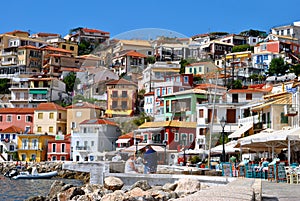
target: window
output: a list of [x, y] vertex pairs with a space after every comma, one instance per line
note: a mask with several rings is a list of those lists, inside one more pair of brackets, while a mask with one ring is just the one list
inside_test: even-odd
[[189, 135], [189, 143], [192, 143], [194, 140], [194, 135], [195, 134], [191, 133]]
[[69, 47], [71, 51], [74, 51], [74, 46], [71, 46]]
[[160, 91], [159, 87], [156, 91], [156, 95], [159, 96], [160, 96]]
[[38, 125], [37, 132], [42, 132], [42, 128], [43, 127], [39, 126]]
[[162, 88], [162, 95], [165, 95], [166, 93], [166, 88]]
[[284, 30], [281, 30], [281, 35], [284, 35]]
[[38, 113], [38, 119], [43, 119], [43, 113]]
[[50, 126], [49, 129], [49, 133], [53, 133], [53, 126]]
[[122, 101], [121, 105], [122, 103], [122, 109], [127, 109], [127, 101]]
[[0, 116], [0, 122], [4, 121], [1, 119], [4, 117]]
[[28, 115], [26, 117], [26, 122], [32, 122], [32, 117]]
[[176, 77], [176, 82], [180, 82], [180, 77], [178, 77], [180, 76]]
[[94, 141], [91, 141], [91, 147], [93, 147], [95, 145]]
[[82, 112], [77, 111], [76, 113], [76, 117], [81, 117], [82, 116]]
[[116, 91], [112, 91], [112, 97], [118, 97], [118, 92]]
[[199, 109], [199, 118], [203, 118], [204, 116], [204, 109]]
[[283, 112], [281, 114], [281, 123], [288, 123], [288, 116], [285, 116]]
[[65, 156], [61, 156], [61, 161], [65, 161], [66, 159], [66, 157]]
[[188, 83], [188, 79], [189, 81], [188, 77], [189, 76], [184, 76], [184, 83]]
[[253, 38], [252, 41], [254, 43], [256, 43], [256, 38]]
[[36, 149], [34, 150], [38, 149], [38, 140], [36, 139], [32, 139], [32, 149]]
[[49, 119], [53, 119], [54, 117], [54, 113], [50, 112], [52, 113], [49, 113]]
[[246, 94], [246, 100], [252, 100], [252, 94]]
[[172, 88], [170, 86], [167, 91], [167, 94], [171, 94], [172, 92]]
[[21, 116], [19, 115], [17, 115], [17, 120], [21, 120]]
[[113, 109], [117, 108], [118, 104], [117, 105], [117, 101], [112, 101], [112, 109]]
[[56, 143], [53, 143], [52, 146], [52, 152], [56, 152]]
[[66, 49], [66, 45], [62, 45], [62, 49]]
[[11, 115], [7, 115], [6, 120], [7, 122], [11, 122], [12, 120], [12, 119]]
[[146, 143], [147, 143], [148, 138], [148, 134], [144, 134], [143, 138], [143, 142]]
[[164, 139], [166, 141], [168, 141], [168, 132], [165, 132]]
[[61, 145], [61, 151], [62, 153], [66, 152], [66, 146], [63, 142]]
[[28, 139], [22, 139], [22, 149], [28, 149]]
[[52, 161], [56, 161], [57, 159], [57, 157], [56, 156], [52, 156]]
[[192, 75], [193, 69], [194, 68], [189, 68], [189, 73], [191, 73]]
[[179, 141], [179, 133], [175, 133], [174, 141], [177, 142]]
[[62, 119], [62, 113], [59, 113], [59, 117], [57, 118]]
[[181, 139], [182, 143], [180, 144], [184, 145], [188, 144], [187, 143], [188, 138], [187, 140], [187, 134], [186, 133], [182, 133], [181, 135]]
[[127, 97], [127, 91], [122, 91], [122, 97], [125, 98]]

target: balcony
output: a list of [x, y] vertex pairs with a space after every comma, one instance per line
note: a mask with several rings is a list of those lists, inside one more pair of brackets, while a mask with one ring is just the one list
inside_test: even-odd
[[90, 147], [88, 146], [76, 146], [75, 149], [80, 152], [90, 151]]
[[9, 65], [17, 65], [17, 61], [2, 61], [1, 64], [2, 66]]
[[0, 56], [4, 57], [5, 56], [17, 56], [17, 53], [15, 52], [6, 52], [2, 51], [1, 53], [0, 51]]

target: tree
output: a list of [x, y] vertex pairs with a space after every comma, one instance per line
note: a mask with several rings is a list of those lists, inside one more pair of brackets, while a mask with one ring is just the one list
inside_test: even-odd
[[185, 67], [190, 64], [187, 60], [183, 59], [180, 61], [181, 68], [180, 66], [180, 72], [178, 73], [183, 74], [185, 73]]
[[252, 51], [253, 53], [254, 47], [252, 47], [248, 44], [243, 44], [245, 45], [239, 45], [235, 46], [232, 48], [232, 52], [237, 52], [248, 51]]
[[291, 67], [291, 72], [292, 72], [298, 77], [300, 74], [300, 64], [297, 64]]
[[270, 63], [268, 74], [271, 75], [282, 75], [286, 74], [289, 69], [289, 66], [285, 64], [284, 59], [280, 57], [281, 58], [273, 58]]
[[155, 58], [154, 56], [149, 56], [145, 59], [147, 64], [154, 64], [156, 59]]
[[75, 86], [76, 87], [80, 82], [80, 81], [77, 77], [76, 79], [76, 74], [74, 72], [70, 72], [63, 80], [63, 81], [66, 85], [66, 91], [69, 92], [73, 92]]
[[234, 80], [233, 83], [232, 88], [235, 89], [242, 89], [243, 85], [242, 86], [242, 81], [240, 80]]
[[0, 94], [8, 94], [9, 92], [9, 90], [8, 87], [9, 89], [8, 84], [9, 80], [5, 78], [4, 79], [0, 79]]

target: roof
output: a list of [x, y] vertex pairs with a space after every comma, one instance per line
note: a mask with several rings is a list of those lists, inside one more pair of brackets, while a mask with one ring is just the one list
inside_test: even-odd
[[206, 83], [202, 83], [204, 84], [198, 84], [193, 88], [198, 89], [203, 89], [203, 90], [211, 88], [215, 88], [222, 89], [226, 90], [226, 87], [219, 86], [214, 84]]
[[24, 131], [24, 130], [18, 127], [14, 126], [11, 126], [1, 131], [1, 133], [23, 133]]
[[95, 33], [100, 33], [109, 34], [109, 32], [107, 32], [95, 29], [86, 28], [82, 28], [82, 31], [86, 32]]
[[35, 108], [0, 108], [0, 114], [34, 114], [34, 112]]
[[151, 47], [151, 45], [149, 41], [145, 40], [121, 40], [118, 42], [120, 42], [127, 45], [143, 46], [146, 46]]
[[254, 111], [262, 110], [262, 109], [272, 105], [291, 105], [292, 103], [292, 95], [290, 94], [287, 95], [282, 97], [274, 100], [274, 99], [268, 101], [258, 106], [252, 108], [253, 112]]
[[66, 110], [65, 108], [61, 106], [51, 102], [47, 103], [40, 103], [35, 110]]
[[97, 60], [95, 61], [101, 60], [101, 58], [95, 55], [91, 54], [86, 54], [88, 55], [82, 55], [75, 57], [77, 58], [89, 60]]
[[89, 108], [96, 109], [100, 109], [100, 107], [91, 103], [85, 102], [80, 102], [76, 103], [72, 105], [66, 107], [66, 109], [82, 108]]
[[106, 85], [119, 85], [117, 84], [124, 85], [137, 85], [135, 83], [122, 78], [118, 80], [114, 80], [110, 82], [106, 83]]
[[41, 32], [34, 34], [35, 36], [42, 37], [46, 37], [53, 36], [60, 37], [60, 34], [54, 33], [48, 33]]
[[147, 56], [141, 53], [137, 52], [133, 50], [131, 50], [127, 52], [119, 56], [119, 57], [126, 56], [137, 57], [141, 57], [146, 58]]
[[47, 46], [42, 48], [44, 50], [53, 51], [67, 53], [72, 53], [74, 52], [70, 51], [60, 48], [58, 48], [50, 46]]
[[167, 127], [171, 127], [188, 128], [196, 128], [197, 124], [197, 122], [191, 122], [175, 121], [164, 121], [160, 122], [146, 122], [140, 126], [138, 127], [141, 128], [150, 128]]
[[118, 125], [114, 122], [103, 119], [88, 119], [90, 120], [86, 120], [80, 123], [81, 124], [98, 124], [102, 125], [100, 124], [104, 125], [102, 124], [116, 126]]
[[151, 92], [145, 93], [144, 96], [153, 96], [154, 94], [154, 92], [152, 90]]
[[40, 48], [30, 45], [24, 45], [26, 46], [21, 46], [17, 48], [19, 49], [23, 48], [28, 49], [34, 49], [39, 50]]
[[29, 32], [25, 31], [17, 30], [15, 30], [11, 32], [7, 32], [4, 34], [8, 34], [13, 35], [17, 33], [25, 33], [29, 35]]
[[273, 87], [267, 87], [269, 88], [261, 89], [256, 88], [240, 89], [232, 89], [227, 92], [229, 93], [266, 93], [271, 92], [271, 91]]

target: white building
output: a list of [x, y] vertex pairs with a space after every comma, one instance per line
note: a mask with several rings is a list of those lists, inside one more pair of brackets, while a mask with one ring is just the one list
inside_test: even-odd
[[100, 155], [104, 156], [104, 152], [109, 151], [115, 150], [115, 142], [121, 134], [121, 130], [116, 123], [107, 120], [101, 119], [91, 119], [83, 121], [79, 126], [81, 131], [71, 133], [71, 141], [72, 157], [74, 161], [93, 161], [97, 159]]

